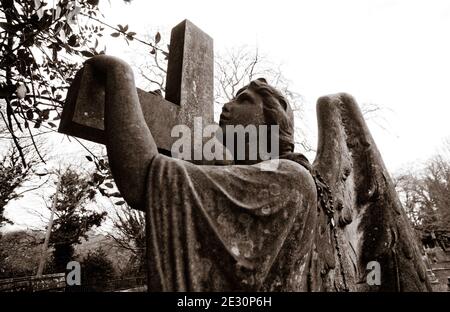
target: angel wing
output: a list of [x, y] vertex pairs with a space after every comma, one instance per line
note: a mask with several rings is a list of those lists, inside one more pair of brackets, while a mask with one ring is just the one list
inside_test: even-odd
[[[326, 246], [331, 247], [334, 253], [334, 268], [320, 267], [324, 289], [334, 287], [338, 290], [344, 286], [353, 291], [427, 291], [431, 290], [426, 271], [415, 236], [400, 202], [391, 179], [359, 108], [353, 97], [344, 93], [319, 98], [317, 105], [319, 136], [317, 155], [312, 168], [321, 175], [330, 188], [334, 203], [334, 219], [336, 223], [335, 231], [328, 222], [328, 232], [329, 244], [324, 244], [318, 241], [316, 247], [327, 257]], [[324, 260], [320, 263], [326, 264], [330, 260]], [[325, 222], [324, 216], [321, 223]]]

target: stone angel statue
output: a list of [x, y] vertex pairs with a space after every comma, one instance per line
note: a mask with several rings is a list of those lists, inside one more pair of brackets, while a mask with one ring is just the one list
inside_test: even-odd
[[420, 250], [379, 152], [354, 98], [344, 93], [321, 97], [317, 104], [319, 139], [316, 159], [311, 165], [305, 156], [294, 152], [294, 120], [291, 108], [285, 97], [263, 79], [257, 79], [238, 91], [234, 99], [223, 106], [219, 125], [279, 125], [278, 165], [276, 170], [261, 170], [261, 165], [275, 160], [244, 159], [225, 165], [199, 165], [159, 153], [152, 133], [144, 120], [131, 67], [120, 59], [104, 55], [91, 58], [87, 63], [104, 82], [105, 100], [105, 130], [107, 151], [113, 176], [121, 193], [130, 206], [146, 213], [148, 291], [430, 291]]

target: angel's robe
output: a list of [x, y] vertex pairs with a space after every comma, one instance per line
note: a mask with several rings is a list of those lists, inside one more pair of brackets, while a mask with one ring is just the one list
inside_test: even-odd
[[306, 291], [308, 287], [308, 277], [315, 233], [314, 226], [317, 216], [317, 204], [315, 184], [309, 172], [298, 163], [288, 160], [278, 160], [278, 168], [273, 171], [261, 170], [261, 163], [254, 165], [200, 166], [159, 154], [151, 162], [148, 176], [146, 209], [149, 291], [207, 291], [274, 290]]

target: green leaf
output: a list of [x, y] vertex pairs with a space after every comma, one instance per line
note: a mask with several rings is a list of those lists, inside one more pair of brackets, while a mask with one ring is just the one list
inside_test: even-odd
[[85, 156], [88, 161], [93, 161], [93, 158], [91, 156], [87, 155], [88, 156]]
[[161, 38], [161, 35], [158, 31], [157, 34], [155, 36], [155, 42], [156, 44], [160, 42]]
[[120, 35], [120, 33], [116, 32], [114, 33], [112, 33], [111, 36], [114, 37], [119, 37]]
[[120, 201], [115, 202], [115, 205], [121, 205], [125, 204], [125, 201], [122, 200]]

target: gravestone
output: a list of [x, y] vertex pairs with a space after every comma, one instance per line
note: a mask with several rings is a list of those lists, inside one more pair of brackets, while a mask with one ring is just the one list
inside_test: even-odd
[[[166, 83], [166, 94], [165, 99], [157, 94], [147, 92], [138, 88], [137, 91], [144, 116], [159, 149], [163, 154], [170, 155], [171, 146], [174, 140], [171, 136], [171, 129], [176, 125], [183, 124], [192, 129], [194, 125], [194, 117], [202, 117], [205, 124], [213, 124], [213, 39], [189, 21], [185, 20], [172, 29]], [[105, 94], [104, 85], [95, 74], [91, 66], [87, 65], [77, 74], [68, 93], [59, 128], [59, 132], [95, 142], [105, 144], [104, 125], [104, 110]]]

